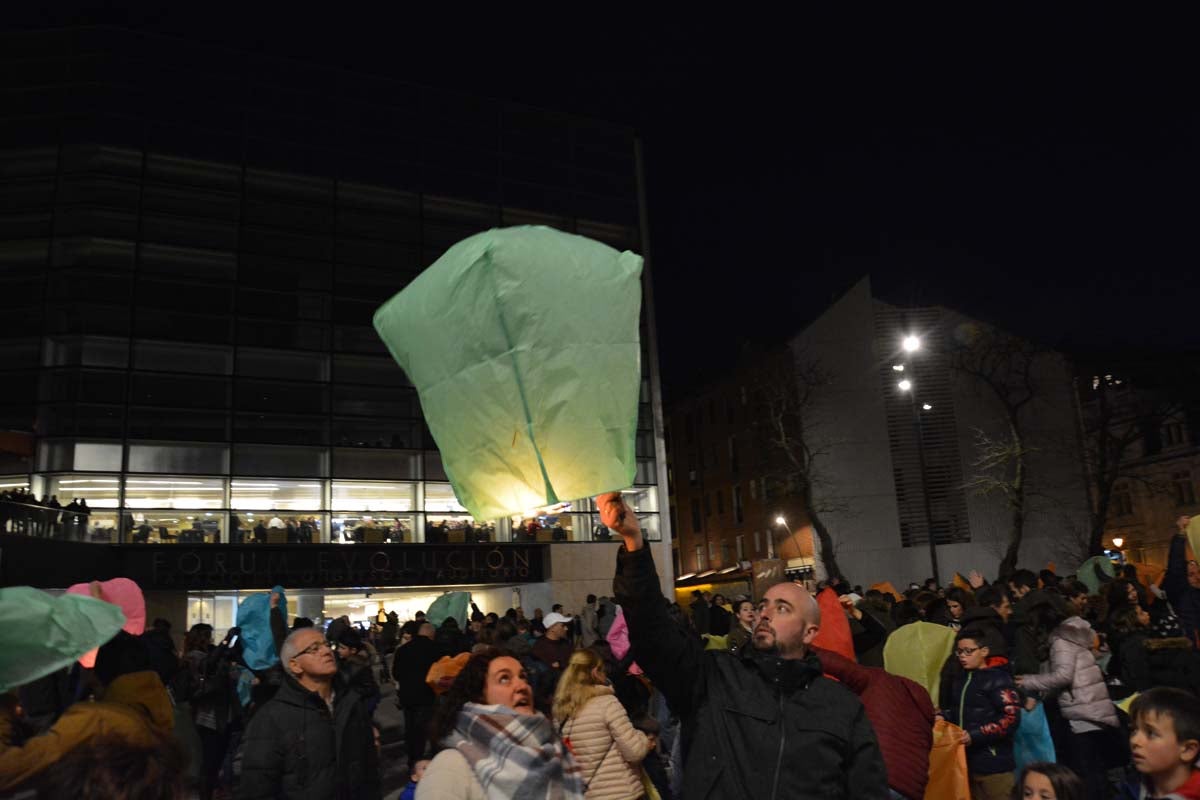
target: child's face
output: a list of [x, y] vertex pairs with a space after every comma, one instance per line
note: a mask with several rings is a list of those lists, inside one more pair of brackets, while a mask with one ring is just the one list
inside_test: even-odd
[[1178, 741], [1174, 726], [1174, 721], [1170, 716], [1148, 711], [1135, 720], [1130, 739], [1130, 744], [1134, 765], [1138, 772], [1149, 775], [1166, 773], [1183, 765], [1189, 765], [1195, 760], [1200, 747], [1200, 743], [1194, 740]]
[[1022, 789], [1022, 798], [1032, 798], [1038, 800], [1058, 800], [1049, 777], [1039, 772], [1031, 771], [1026, 774]]
[[976, 640], [968, 638], [963, 638], [957, 643], [955, 653], [963, 669], [968, 671], [981, 669], [985, 665], [989, 650]]
[[649, 743], [649, 748], [652, 750], [657, 750], [658, 742], [658, 738], [657, 734], [652, 734], [648, 733], [647, 736]]
[[419, 782], [422, 778], [427, 766], [431, 762], [428, 760], [417, 761], [412, 771], [412, 780], [415, 782]]

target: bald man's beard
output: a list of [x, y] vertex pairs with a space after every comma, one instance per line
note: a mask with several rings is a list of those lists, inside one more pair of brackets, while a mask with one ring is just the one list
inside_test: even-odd
[[781, 642], [772, 626], [766, 622], [761, 622], [756, 627], [751, 641], [755, 651], [785, 657], [796, 655], [805, 655], [806, 647], [802, 641], [790, 642]]

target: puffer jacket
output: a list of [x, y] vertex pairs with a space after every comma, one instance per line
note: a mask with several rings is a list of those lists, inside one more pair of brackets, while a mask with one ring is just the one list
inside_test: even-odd
[[587, 788], [586, 797], [590, 800], [632, 800], [643, 795], [639, 766], [649, 750], [648, 736], [633, 727], [624, 709], [609, 686], [595, 686], [590, 689], [591, 696], [577, 713], [560, 725], [560, 729], [579, 765]]
[[157, 673], [153, 671], [141, 671], [118, 676], [105, 690], [97, 702], [82, 701], [71, 705], [46, 733], [29, 739], [22, 747], [0, 748], [0, 791], [6, 791], [25, 783], [53, 765], [74, 749], [102, 736], [119, 737], [137, 746], [154, 746], [173, 735], [174, 715], [171, 700]]
[[790, 660], [746, 646], [735, 654], [719, 650], [705, 650], [700, 638], [676, 623], [663, 596], [651, 553], [647, 546], [630, 553], [622, 546], [617, 553], [616, 600], [623, 607], [638, 662], [681, 720], [685, 759], [682, 795], [692, 800], [780, 800], [795, 797], [866, 800], [888, 797], [887, 776], [874, 732], [860, 701], [850, 690], [823, 676], [815, 655]]
[[1200, 655], [1186, 637], [1156, 638], [1144, 629], [1130, 633], [1122, 639], [1119, 648], [1117, 669], [1121, 682], [1134, 691], [1144, 691], [1155, 686], [1166, 686], [1183, 689], [1193, 693], [1200, 693]]
[[377, 753], [370, 721], [362, 695], [350, 688], [339, 678], [335, 679], [333, 713], [319, 695], [304, 688], [288, 675], [274, 696], [251, 718], [244, 735], [242, 778], [237, 793], [238, 800], [378, 800], [381, 796]]
[[941, 711], [944, 718], [964, 729], [970, 736], [971, 742], [967, 749], [968, 766], [972, 775], [988, 775], [1015, 771], [1013, 739], [1019, 724], [1020, 700], [1004, 657], [991, 657], [986, 668], [967, 672], [955, 682], [952, 692], [955, 704]]
[[1118, 727], [1119, 721], [1102, 672], [1097, 664], [1091, 648], [1096, 637], [1088, 621], [1073, 615], [1055, 628], [1050, 635], [1049, 672], [1021, 676], [1021, 689], [1028, 691], [1058, 693], [1058, 702], [1065, 719], [1085, 722], [1104, 727]]

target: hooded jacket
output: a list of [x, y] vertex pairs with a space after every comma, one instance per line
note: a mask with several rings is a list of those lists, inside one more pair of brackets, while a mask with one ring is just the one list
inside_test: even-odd
[[1119, 723], [1115, 707], [1110, 697], [1104, 675], [1097, 664], [1091, 649], [1095, 638], [1094, 632], [1087, 621], [1077, 616], [1072, 616], [1055, 628], [1050, 635], [1049, 672], [1025, 675], [1021, 678], [1023, 690], [1058, 694], [1058, 701], [1063, 717], [1068, 720], [1089, 723], [1096, 726], [1115, 728]]
[[745, 646], [736, 654], [721, 650], [705, 650], [702, 641], [673, 620], [664, 599], [650, 550], [646, 546], [632, 553], [621, 547], [617, 554], [616, 599], [623, 608], [639, 664], [662, 691], [671, 710], [681, 718], [685, 753], [683, 795], [692, 800], [775, 800], [794, 797], [866, 800], [888, 797], [887, 777], [875, 734], [861, 702], [850, 690], [823, 676], [816, 656], [788, 660]]
[[586, 784], [588, 800], [623, 800], [641, 796], [643, 791], [639, 767], [649, 750], [649, 741], [646, 735], [632, 726], [627, 714], [609, 686], [590, 686], [590, 696], [576, 714], [559, 725], [562, 735], [569, 740], [571, 752], [580, 766], [582, 777]]
[[240, 800], [378, 800], [381, 794], [379, 773], [373, 731], [362, 695], [349, 688], [339, 677], [334, 680], [333, 713], [319, 695], [306, 689], [289, 676], [285, 676], [282, 684], [271, 700], [259, 709], [248, 724], [244, 736], [242, 776], [237, 795]]
[[825, 673], [839, 681], [858, 695], [877, 736], [890, 787], [905, 797], [924, 798], [928, 776], [934, 714], [934, 709], [927, 691], [916, 682], [879, 669], [861, 665], [831, 651], [815, 648], [815, 652]]
[[27, 741], [24, 746], [4, 749], [0, 753], [0, 791], [6, 791], [25, 783], [56, 763], [68, 753], [100, 736], [119, 737], [137, 746], [152, 746], [172, 735], [174, 720], [172, 704], [159, 676], [155, 671], [142, 671], [122, 675], [113, 680], [96, 702], [82, 701], [71, 705], [48, 731]]

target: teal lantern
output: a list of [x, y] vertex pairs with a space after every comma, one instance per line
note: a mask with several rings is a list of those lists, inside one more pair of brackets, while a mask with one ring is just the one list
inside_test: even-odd
[[632, 485], [636, 470], [635, 441], [640, 383], [639, 331], [641, 256], [547, 227], [524, 226], [486, 231], [459, 242], [375, 313], [374, 326], [417, 390], [422, 409], [457, 497], [475, 519], [492, 519]]

